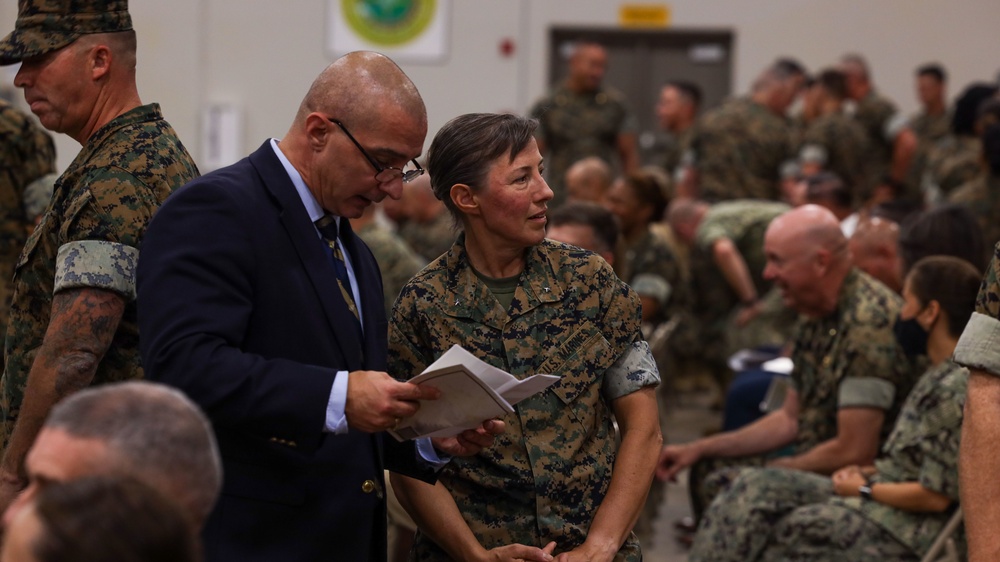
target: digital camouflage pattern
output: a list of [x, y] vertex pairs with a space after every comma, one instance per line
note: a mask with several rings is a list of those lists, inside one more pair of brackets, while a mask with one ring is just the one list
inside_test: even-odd
[[[886, 410], [885, 419], [880, 432], [880, 444], [886, 438], [915, 379], [913, 367], [896, 342], [893, 332], [893, 325], [902, 305], [901, 297], [863, 272], [852, 270], [844, 280], [835, 313], [822, 318], [801, 317], [794, 329], [792, 357], [794, 368], [790, 379], [799, 396], [798, 432], [790, 453], [801, 454], [837, 436], [837, 412], [842, 407], [872, 407]], [[735, 474], [723, 469], [744, 466], [761, 466], [769, 455], [747, 457], [704, 459], [692, 466], [689, 482], [693, 508], [698, 516]]]
[[[874, 501], [836, 496], [829, 477], [797, 471], [767, 468], [741, 470], [728, 489], [718, 496], [706, 512], [690, 554], [690, 561], [707, 560], [723, 562], [730, 560], [824, 560], [865, 559], [859, 555], [916, 560], [927, 551], [952, 514], [908, 512]], [[925, 372], [906, 400], [892, 432], [875, 464], [877, 471], [872, 483], [918, 482], [924, 487], [958, 501], [958, 452], [968, 372], [947, 360]]]
[[727, 102], [702, 116], [695, 126], [691, 142], [695, 168], [698, 174], [700, 197], [711, 202], [736, 199], [779, 199], [780, 168], [783, 162], [793, 156], [792, 131], [789, 121], [747, 98], [739, 98]]
[[579, 94], [573, 92], [563, 85], [536, 103], [530, 111], [530, 116], [540, 122], [535, 134], [545, 145], [546, 180], [555, 195], [548, 205], [553, 208], [563, 203], [566, 196], [564, 177], [569, 167], [578, 160], [591, 156], [597, 156], [604, 160], [615, 170], [621, 170], [617, 148], [617, 139], [620, 134], [635, 133], [638, 127], [636, 119], [627, 107], [624, 95], [611, 88], [603, 87], [594, 92]]
[[981, 141], [976, 137], [950, 135], [944, 139], [940, 141], [930, 150], [926, 169], [927, 187], [938, 199], [947, 198], [951, 192], [979, 176], [984, 172], [981, 162], [982, 154], [982, 148]]
[[812, 147], [820, 147], [826, 156], [826, 160], [823, 169], [834, 173], [842, 179], [851, 191], [855, 209], [864, 202], [863, 186], [866, 179], [865, 172], [870, 142], [862, 126], [856, 121], [841, 113], [831, 113], [818, 118], [807, 126], [802, 136], [802, 152]]
[[952, 113], [947, 112], [937, 115], [929, 115], [925, 112], [921, 112], [913, 116], [909, 123], [909, 127], [916, 135], [920, 141], [932, 143], [939, 141], [948, 135], [951, 129]]
[[667, 173], [669, 178], [675, 178], [679, 168], [685, 160], [685, 156], [691, 149], [691, 143], [693, 136], [693, 126], [678, 134], [671, 134], [663, 144], [659, 147], [660, 151], [657, 160], [659, 164]]
[[881, 184], [890, 171], [893, 154], [894, 139], [888, 137], [893, 119], [897, 116], [896, 104], [872, 91], [864, 98], [855, 102], [854, 120], [863, 127], [868, 139], [868, 147], [866, 163], [864, 167], [867, 180], [864, 185], [861, 194], [866, 201], [873, 193], [874, 188]]
[[[845, 392], [853, 386], [852, 406], [880, 407], [886, 411], [880, 442], [887, 436], [895, 421], [900, 406], [917, 378], [913, 365], [902, 351], [893, 334], [893, 326], [902, 305], [901, 297], [865, 273], [855, 269], [849, 273], [842, 286], [836, 312], [823, 318], [802, 320], [796, 328], [792, 356], [794, 367], [791, 378], [799, 397], [799, 431], [796, 441], [796, 453], [802, 453], [837, 435], [836, 414], [838, 409], [844, 406]], [[885, 388], [895, 388], [891, 397], [877, 393]], [[884, 400], [892, 403], [887, 406], [879, 403]]]
[[741, 470], [728, 490], [714, 502], [706, 514], [689, 555], [691, 562], [711, 561], [716, 562], [739, 561], [796, 562], [862, 560], [918, 561], [911, 550], [897, 541], [883, 528], [856, 510], [830, 503], [833, 488], [829, 477], [793, 470], [766, 468]]
[[[677, 317], [682, 319], [682, 324], [688, 322], [691, 317], [692, 296], [688, 282], [685, 278], [679, 261], [667, 243], [650, 229], [631, 245], [622, 244], [615, 260], [615, 269], [620, 279], [634, 288], [639, 295], [655, 297], [656, 287], [668, 286], [666, 302], [661, 302], [660, 313], [651, 321], [655, 324]], [[647, 293], [647, 288], [654, 289]]]
[[431, 222], [421, 223], [411, 219], [404, 223], [398, 230], [398, 234], [411, 250], [424, 259], [425, 263], [435, 260], [449, 250], [457, 237], [457, 233], [451, 213], [443, 209]]
[[[139, 249], [148, 222], [165, 198], [174, 190], [198, 175], [196, 166], [172, 128], [163, 118], [158, 105], [152, 104], [133, 109], [116, 118], [94, 133], [73, 162], [56, 183], [52, 201], [41, 222], [29, 238], [19, 258], [14, 279], [15, 287], [5, 345], [5, 362], [0, 399], [4, 417], [3, 441], [5, 445], [18, 415], [28, 374], [49, 323], [59, 250], [64, 244], [84, 240], [100, 240]], [[127, 306], [111, 345], [101, 362], [94, 378], [95, 384], [140, 377], [142, 373], [139, 354], [135, 301], [130, 301]]]
[[[510, 307], [506, 311], [470, 267], [462, 235], [448, 253], [433, 262], [405, 287], [393, 310], [389, 341], [389, 372], [406, 379], [416, 375], [454, 344], [460, 344], [481, 360], [521, 378], [542, 372], [563, 377], [556, 385], [515, 405], [515, 413], [503, 418], [508, 430], [475, 457], [454, 459], [438, 473], [479, 542], [487, 549], [514, 543], [542, 546], [555, 539], [559, 552], [580, 546], [585, 539], [593, 517], [607, 492], [615, 459], [615, 440], [611, 422], [610, 400], [656, 383], [658, 374], [640, 369], [619, 373], [615, 382], [608, 369], [640, 339], [639, 297], [620, 281], [604, 260], [587, 251], [547, 240], [527, 250], [526, 265]], [[449, 560], [444, 552], [418, 531], [411, 561]], [[628, 539], [614, 560], [635, 562], [642, 559], [638, 543], [633, 536]]]
[[418, 256], [397, 236], [392, 232], [374, 222], [370, 222], [355, 232], [361, 238], [372, 252], [381, 271], [385, 308], [387, 317], [391, 316], [392, 307], [397, 297], [406, 283], [421, 270], [425, 262]]
[[949, 202], [964, 204], [976, 218], [981, 228], [987, 250], [982, 262], [975, 265], [981, 269], [988, 263], [993, 254], [993, 245], [1000, 241], [1000, 177], [983, 172], [951, 193], [948, 198]]
[[13, 292], [13, 275], [18, 256], [25, 243], [29, 228], [33, 223], [34, 217], [29, 217], [25, 209], [26, 190], [32, 182], [55, 171], [55, 151], [52, 138], [29, 117], [4, 101], [0, 99], [0, 328], [5, 330], [10, 299]]
[[[727, 333], [738, 328], [728, 320], [740, 304], [739, 297], [725, 279], [713, 256], [713, 244], [722, 238], [731, 239], [746, 263], [758, 295], [762, 298], [773, 285], [763, 279], [763, 271], [767, 261], [764, 252], [764, 234], [772, 220], [790, 209], [789, 205], [778, 202], [741, 199], [717, 203], [708, 209], [697, 229], [691, 253], [691, 272], [694, 312], [703, 325], [699, 343], [707, 353], [706, 358], [716, 365], [723, 365], [733, 350], [727, 342]], [[769, 315], [773, 325], [769, 326], [756, 324], [753, 328], [763, 341], [759, 344], [770, 343], [780, 345], [784, 343], [797, 316], [793, 313]]]
[[997, 277], [1000, 275], [1000, 241], [994, 245], [993, 254], [982, 283], [976, 302], [976, 312], [994, 319], [1000, 319], [1000, 278]]
[[85, 34], [117, 32], [133, 29], [129, 13], [127, 0], [19, 0], [15, 30], [0, 42], [0, 65], [12, 64], [27, 58], [47, 53], [66, 46]]
[[975, 311], [966, 326], [957, 344], [953, 357], [955, 362], [972, 370], [1000, 376], [1000, 355], [997, 351], [997, 339], [1000, 332], [1000, 281], [997, 276], [1000, 271], [1000, 242], [993, 247], [993, 253], [982, 282], [976, 301]]
[[132, 300], [136, 299], [136, 274], [139, 252], [137, 248], [120, 243], [97, 240], [81, 240], [66, 243], [59, 248], [56, 260], [56, 269], [53, 293], [76, 288], [97, 288], [112, 291]]

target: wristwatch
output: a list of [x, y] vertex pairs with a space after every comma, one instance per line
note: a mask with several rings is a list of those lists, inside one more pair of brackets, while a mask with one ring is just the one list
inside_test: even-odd
[[858, 490], [860, 497], [865, 500], [873, 501], [872, 490], [871, 484], [866, 482], [866, 483], [860, 486]]

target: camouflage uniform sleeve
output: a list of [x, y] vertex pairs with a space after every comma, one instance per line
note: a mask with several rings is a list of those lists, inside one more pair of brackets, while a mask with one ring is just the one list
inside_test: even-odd
[[425, 345], [420, 340], [419, 334], [426, 332], [418, 328], [419, 320], [422, 316], [418, 308], [418, 287], [412, 279], [402, 290], [392, 310], [391, 320], [389, 324], [388, 361], [387, 372], [399, 381], [406, 381], [421, 373], [432, 360], [429, 355]]
[[641, 339], [640, 324], [641, 320], [640, 303], [636, 292], [618, 279], [609, 265], [602, 260], [592, 257], [590, 264], [596, 264], [598, 269], [591, 278], [596, 287], [600, 287], [603, 293], [601, 301], [605, 308], [600, 322], [603, 334], [614, 350], [622, 350], [616, 361], [605, 371], [602, 383], [602, 394], [609, 401], [619, 398], [639, 390], [644, 387], [658, 384], [660, 379], [657, 367], [652, 357], [647, 343]]
[[1000, 270], [1000, 242], [994, 248], [994, 255], [984, 277], [976, 303], [976, 309], [965, 328], [954, 352], [954, 361], [970, 369], [983, 371], [1000, 377], [1000, 348], [997, 344], [1000, 340], [1000, 281], [998, 281], [998, 270]]
[[112, 291], [121, 295], [130, 301], [136, 299], [136, 272], [139, 250], [133, 247], [119, 243], [95, 240], [82, 240], [68, 243], [59, 248], [56, 263], [54, 293], [75, 288], [94, 288]]

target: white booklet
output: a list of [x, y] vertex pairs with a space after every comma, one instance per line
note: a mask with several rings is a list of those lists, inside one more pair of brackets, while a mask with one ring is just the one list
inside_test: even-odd
[[421, 437], [448, 437], [479, 426], [484, 421], [514, 412], [513, 405], [547, 388], [559, 380], [557, 375], [537, 374], [522, 380], [477, 358], [459, 345], [454, 345], [420, 374], [408, 381], [415, 384], [428, 384], [440, 390], [442, 395], [436, 400], [422, 400], [418, 411], [414, 416], [405, 419], [389, 433], [399, 441]]

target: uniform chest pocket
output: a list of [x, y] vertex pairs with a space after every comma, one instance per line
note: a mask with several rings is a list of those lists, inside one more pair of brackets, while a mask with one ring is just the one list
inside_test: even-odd
[[573, 416], [589, 432], [594, 430], [598, 412], [603, 413], [606, 407], [602, 402], [600, 393], [602, 378], [605, 370], [613, 364], [615, 360], [612, 347], [603, 334], [595, 329], [582, 328], [571, 336], [541, 367], [538, 372], [559, 375], [562, 379], [551, 387], [552, 391], [571, 412]]
[[28, 238], [21, 252], [15, 267], [15, 272], [21, 269], [30, 259], [38, 245], [42, 237], [50, 225], [51, 220], [46, 212], [42, 220]]

